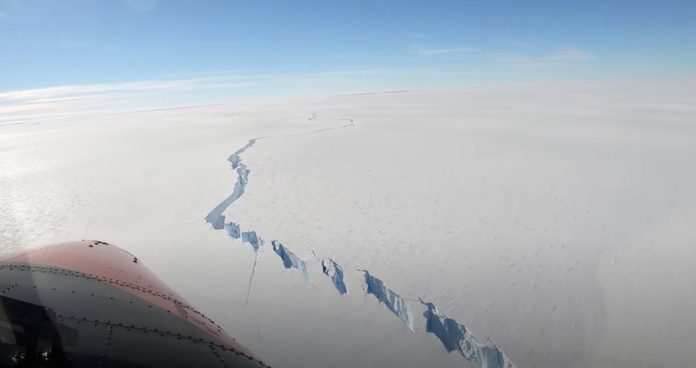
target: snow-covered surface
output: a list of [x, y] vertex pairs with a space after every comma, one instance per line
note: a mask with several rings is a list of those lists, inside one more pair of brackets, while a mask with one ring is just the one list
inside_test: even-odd
[[[455, 348], [456, 328], [466, 329], [459, 341], [477, 341], [485, 349], [497, 349], [518, 367], [690, 367], [695, 363], [696, 249], [696, 88], [695, 83], [630, 83], [472, 88], [459, 90], [351, 95], [288, 101], [83, 117], [0, 127], [0, 245], [4, 251], [73, 239], [94, 238], [114, 243], [135, 254], [175, 289], [268, 363], [278, 367], [426, 367], [486, 367]], [[433, 332], [437, 321], [449, 331]]]

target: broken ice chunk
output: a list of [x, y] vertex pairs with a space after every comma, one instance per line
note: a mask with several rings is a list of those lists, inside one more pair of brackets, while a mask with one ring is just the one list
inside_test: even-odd
[[239, 176], [238, 178], [238, 182], [244, 187], [248, 184], [248, 177], [251, 171], [244, 165], [240, 163], [240, 166], [236, 169]]
[[259, 237], [257, 235], [255, 231], [249, 231], [247, 232], [242, 232], [241, 234], [242, 242], [247, 243], [248, 243], [253, 247], [255, 251], [259, 251], [258, 250], [263, 243], [263, 240]]
[[289, 250], [281, 243], [275, 240], [271, 242], [273, 247], [274, 252], [280, 257], [283, 262], [284, 267], [287, 269], [294, 268], [299, 270], [302, 274], [305, 279], [309, 279], [306, 263]]
[[433, 303], [421, 301], [428, 308], [424, 315], [426, 319], [426, 331], [435, 335], [442, 343], [448, 352], [456, 350], [460, 352], [464, 358], [471, 362], [478, 368], [514, 368], [516, 367], [502, 351], [493, 344], [485, 344], [481, 342], [463, 325], [439, 312]]
[[233, 222], [230, 222], [225, 224], [225, 229], [231, 238], [238, 239], [241, 237], [241, 231], [239, 225]]
[[413, 319], [409, 306], [401, 296], [395, 292], [385, 287], [384, 283], [379, 279], [372, 276], [369, 272], [364, 270], [365, 277], [365, 281], [367, 285], [367, 290], [368, 294], [373, 294], [378, 300], [386, 305], [388, 309], [403, 321], [412, 331], [414, 330]]
[[232, 165], [232, 169], [237, 169], [241, 162], [241, 160], [240, 155], [256, 143], [256, 139], [252, 139], [248, 141], [246, 145], [236, 151], [231, 155], [229, 156], [228, 160]]
[[428, 309], [424, 314], [426, 321], [426, 331], [435, 335], [442, 343], [447, 351], [448, 352], [460, 349], [460, 344], [464, 339], [465, 334], [467, 330], [464, 326], [460, 325], [454, 320], [439, 314], [433, 303], [426, 303], [421, 301]]
[[244, 194], [246, 186], [248, 183], [248, 176], [251, 171], [242, 165], [237, 169], [238, 175], [237, 181], [234, 187], [233, 192], [230, 196], [226, 201], [227, 203], [227, 207], [237, 200]]
[[237, 169], [237, 168], [241, 162], [241, 158], [237, 155], [231, 155], [228, 159], [228, 161], [230, 161], [233, 169]]
[[212, 225], [214, 229], [218, 230], [226, 228], [224, 212], [227, 208], [244, 194], [246, 186], [248, 183], [248, 176], [250, 171], [239, 159], [238, 155], [234, 155], [229, 158], [238, 174], [238, 178], [234, 186], [233, 193], [213, 209], [206, 217], [206, 221]]
[[332, 282], [340, 294], [347, 294], [347, 288], [344, 282], [344, 275], [343, 268], [330, 258], [322, 260], [322, 272], [331, 278]]

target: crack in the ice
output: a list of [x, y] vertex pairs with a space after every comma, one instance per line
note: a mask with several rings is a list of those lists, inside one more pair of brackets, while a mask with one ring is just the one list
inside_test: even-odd
[[[435, 335], [440, 341], [448, 352], [459, 351], [465, 359], [474, 364], [478, 368], [515, 368], [515, 366], [505, 354], [494, 344], [482, 344], [466, 327], [440, 313], [433, 303], [428, 303], [419, 298], [420, 302], [428, 309], [423, 315], [426, 321], [426, 331]], [[244, 308], [248, 304], [259, 255], [258, 251], [265, 242], [254, 230], [242, 231], [240, 225], [232, 221], [226, 222], [223, 213], [244, 194], [249, 178], [250, 171], [241, 159], [241, 155], [255, 144], [258, 140], [273, 138], [316, 133], [353, 126], [355, 123], [353, 119], [320, 119], [324, 120], [347, 121], [347, 124], [304, 132], [259, 137], [249, 140], [246, 145], [234, 152], [228, 159], [238, 176], [232, 194], [215, 207], [206, 217], [206, 221], [216, 230], [224, 229], [231, 238], [237, 239], [251, 246], [255, 253], [255, 258], [250, 277]], [[364, 292], [373, 296], [403, 322], [410, 330], [415, 332], [413, 315], [406, 299], [384, 285], [383, 281], [375, 277], [366, 270], [358, 270], [364, 274]], [[272, 240], [271, 245], [286, 269], [298, 269], [305, 279], [309, 281], [309, 274], [306, 262], [299, 257], [279, 241]], [[345, 284], [343, 267], [331, 258], [320, 259], [312, 249], [312, 251], [322, 267], [322, 273], [329, 278], [336, 289], [342, 295], [347, 294], [347, 288]], [[319, 120], [314, 113], [308, 120]]]
[[322, 271], [325, 275], [329, 277], [337, 290], [338, 290], [340, 294], [347, 294], [347, 288], [344, 281], [344, 271], [342, 267], [331, 258], [328, 258], [321, 260]]
[[485, 344], [481, 342], [463, 325], [439, 312], [433, 303], [426, 302], [421, 299], [420, 302], [428, 309], [423, 315], [426, 319], [426, 331], [435, 335], [442, 343], [448, 352], [459, 351], [463, 357], [472, 363], [478, 368], [515, 368], [515, 366], [507, 356], [494, 344]]
[[248, 183], [248, 177], [250, 170], [241, 162], [240, 155], [256, 143], [256, 139], [250, 139], [247, 144], [229, 156], [228, 160], [231, 164], [233, 170], [236, 170], [238, 177], [233, 189], [233, 193], [212, 210], [206, 217], [206, 221], [212, 225], [214, 229], [219, 230], [225, 228], [225, 217], [223, 213], [227, 208], [244, 194], [246, 186]]
[[306, 263], [305, 261], [301, 259], [291, 251], [286, 248], [283, 244], [275, 240], [271, 242], [274, 251], [281, 259], [285, 268], [288, 269], [293, 268], [299, 270], [302, 274], [305, 279], [309, 281], [309, 276]]
[[242, 232], [241, 235], [242, 242], [247, 243], [251, 245], [256, 253], [259, 249], [264, 243], [263, 239], [257, 236], [256, 232], [254, 231], [245, 231], [247, 232]]
[[249, 280], [247, 292], [245, 301], [243, 309], [245, 309], [248, 304], [252, 288], [254, 275], [255, 275], [255, 270], [258, 263], [258, 257], [259, 259], [258, 251], [255, 255], [255, 259], [253, 265], [252, 264], [252, 269]]
[[372, 295], [382, 303], [407, 326], [412, 331], [414, 331], [413, 315], [412, 314], [409, 306], [405, 299], [395, 292], [384, 285], [383, 281], [371, 275], [369, 271], [365, 270], [361, 270], [364, 274], [364, 279], [367, 286], [367, 293]]
[[[286, 134], [260, 137], [251, 139], [242, 147], [229, 156], [228, 160], [231, 164], [232, 169], [236, 171], [238, 176], [234, 186], [233, 193], [215, 207], [206, 217], [206, 222], [210, 223], [215, 230], [225, 229], [229, 236], [235, 239], [241, 239], [242, 243], [247, 243], [252, 247], [255, 253], [255, 260], [249, 281], [248, 289], [244, 307], [248, 304], [258, 259], [258, 252], [260, 248], [264, 243], [263, 239], [259, 237], [255, 231], [242, 231], [239, 224], [232, 221], [226, 222], [223, 212], [228, 208], [244, 194], [248, 183], [248, 178], [251, 171], [247, 167], [245, 163], [241, 160], [241, 155], [255, 144], [258, 140], [293, 135], [317, 133], [335, 129], [345, 128], [355, 124], [354, 119], [325, 119], [323, 120], [344, 121], [349, 122], [339, 126], [318, 129], [307, 132], [290, 133]], [[305, 261], [301, 259], [279, 242], [273, 241], [272, 243], [275, 252], [281, 259], [286, 268], [295, 268], [301, 271], [305, 279], [310, 279]], [[317, 120], [316, 114], [307, 120]]]

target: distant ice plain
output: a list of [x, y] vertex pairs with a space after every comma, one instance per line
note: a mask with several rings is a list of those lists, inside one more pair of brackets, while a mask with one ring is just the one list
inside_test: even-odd
[[[76, 118], [0, 127], [0, 245], [4, 251], [75, 239], [98, 239], [114, 243], [135, 254], [180, 293], [268, 363], [276, 367], [467, 367], [467, 362], [455, 353], [448, 354], [436, 338], [424, 332], [423, 308], [413, 301], [415, 333], [362, 290], [360, 269], [367, 269], [405, 298], [423, 298], [482, 337], [488, 336], [520, 367], [692, 367], [696, 362], [696, 318], [696, 190], [696, 84], [687, 82], [621, 83], [471, 88], [458, 90], [336, 96], [275, 102]], [[338, 124], [327, 119], [355, 119], [355, 127], [262, 140], [242, 155], [250, 171], [247, 192], [224, 215], [269, 239], [278, 239], [301, 258], [312, 260], [313, 252], [337, 260], [345, 269], [348, 295], [340, 296], [316, 267], [310, 269], [310, 283], [294, 270], [285, 270], [269, 246], [261, 249], [248, 305], [244, 306], [254, 251], [204, 223], [205, 215], [230, 193], [237, 177], [225, 159], [253, 137], [311, 131]]]

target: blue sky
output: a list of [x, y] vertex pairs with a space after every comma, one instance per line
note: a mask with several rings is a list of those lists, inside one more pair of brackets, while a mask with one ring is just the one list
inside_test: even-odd
[[[173, 89], [176, 84], [201, 87], [201, 96], [242, 96], [273, 88], [294, 93], [465, 86], [471, 84], [603, 80], [694, 78], [696, 61], [696, 1], [643, 1], [639, 0], [567, 1], [342, 0], [0, 0], [0, 94], [0, 105], [10, 92], [68, 86], [90, 85], [92, 89], [143, 90]], [[306, 81], [323, 86], [314, 91]], [[42, 97], [56, 97], [56, 93], [43, 93]]]

